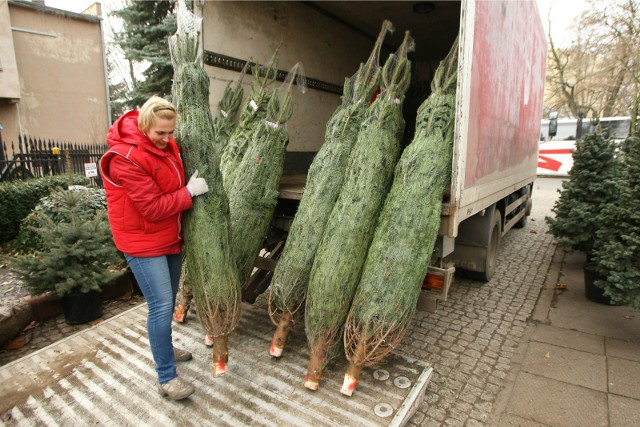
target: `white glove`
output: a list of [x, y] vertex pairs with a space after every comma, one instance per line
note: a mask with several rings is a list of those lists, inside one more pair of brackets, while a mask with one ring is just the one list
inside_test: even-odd
[[210, 191], [204, 178], [198, 178], [198, 171], [196, 170], [187, 183], [186, 187], [190, 194], [192, 198], [206, 193]]

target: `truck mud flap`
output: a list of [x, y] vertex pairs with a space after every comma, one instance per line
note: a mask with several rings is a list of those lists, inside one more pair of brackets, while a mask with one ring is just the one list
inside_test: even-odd
[[319, 391], [311, 392], [303, 387], [308, 360], [308, 351], [303, 326], [297, 323], [282, 358], [273, 360], [268, 353], [273, 327], [267, 315], [265, 300], [261, 298], [252, 306], [245, 304], [240, 324], [229, 340], [229, 366], [224, 377], [212, 378], [210, 350], [201, 342], [205, 332], [192, 314], [184, 324], [174, 324], [174, 345], [193, 351], [194, 360], [177, 365], [179, 377], [194, 384], [196, 392], [183, 402], [173, 402], [160, 397], [156, 389], [156, 378], [146, 333], [147, 306], [142, 305], [0, 368], [0, 424], [17, 425], [190, 425], [196, 426], [223, 425], [333, 426], [338, 425], [401, 426], [408, 421], [422, 400], [433, 369], [420, 361], [395, 352], [379, 369], [364, 369], [353, 396], [348, 398], [339, 393], [347, 361], [339, 360], [327, 366]]

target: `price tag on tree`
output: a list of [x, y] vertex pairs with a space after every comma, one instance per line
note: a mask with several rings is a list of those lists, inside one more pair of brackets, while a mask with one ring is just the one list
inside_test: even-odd
[[84, 163], [85, 175], [88, 178], [97, 177], [98, 175], [97, 168], [97, 164], [95, 163]]

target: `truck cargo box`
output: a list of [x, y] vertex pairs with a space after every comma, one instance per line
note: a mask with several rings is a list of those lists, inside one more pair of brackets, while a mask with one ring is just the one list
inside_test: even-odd
[[[441, 223], [431, 266], [446, 272], [448, 282], [451, 268], [463, 269], [479, 280], [490, 280], [495, 267], [500, 237], [514, 227], [523, 227], [531, 208], [531, 194], [538, 164], [539, 135], [545, 74], [546, 40], [535, 1], [464, 1], [458, 2], [210, 2], [202, 4], [199, 12], [203, 17], [205, 59], [212, 82], [212, 106], [227, 82], [235, 78], [246, 61], [266, 62], [279, 46], [281, 75], [298, 60], [304, 64], [310, 90], [304, 95], [296, 92], [294, 117], [288, 124], [290, 135], [285, 172], [284, 185], [275, 223], [285, 229], [295, 215], [296, 203], [303, 195], [305, 171], [323, 142], [326, 122], [340, 101], [341, 88], [345, 77], [351, 76], [368, 56], [382, 21], [388, 18], [395, 26], [397, 35], [386, 37], [380, 61], [399, 46], [404, 30], [409, 30], [415, 39], [416, 49], [412, 55], [412, 83], [402, 106], [406, 124], [403, 146], [411, 142], [417, 108], [429, 94], [433, 73], [458, 37], [459, 41], [458, 81], [451, 181], [443, 195]], [[441, 299], [446, 298], [446, 292], [439, 291]]]

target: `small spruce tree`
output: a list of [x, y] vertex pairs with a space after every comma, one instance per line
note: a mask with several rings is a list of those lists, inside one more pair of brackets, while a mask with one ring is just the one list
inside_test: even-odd
[[[11, 249], [20, 254], [32, 253], [42, 248], [43, 242], [39, 234], [33, 230], [39, 226], [37, 218], [40, 216], [46, 216], [50, 218], [55, 222], [61, 220], [65, 220], [66, 216], [61, 210], [59, 204], [59, 197], [51, 197], [49, 195], [41, 198], [39, 202], [31, 212], [21, 221], [18, 236], [11, 243]], [[105, 192], [101, 189], [88, 187], [85, 190], [76, 192], [79, 197], [77, 204], [77, 208], [82, 210], [89, 214], [95, 215], [99, 210], [105, 210], [107, 206]]]
[[601, 227], [600, 213], [617, 202], [617, 189], [616, 182], [619, 177], [620, 168], [616, 153], [616, 146], [612, 139], [606, 139], [602, 133], [598, 132], [586, 136], [576, 142], [576, 148], [573, 154], [573, 165], [569, 173], [569, 179], [563, 182], [559, 197], [552, 210], [556, 217], [545, 217], [551, 232], [560, 246], [584, 252], [589, 260], [591, 258], [597, 230]]
[[20, 256], [15, 261], [16, 270], [23, 280], [30, 293], [34, 295], [53, 290], [61, 297], [65, 295], [80, 292], [84, 293], [94, 290], [98, 291], [121, 273], [115, 267], [121, 265], [122, 260], [113, 244], [105, 210], [88, 210], [83, 202], [83, 190], [60, 190], [51, 193], [50, 197], [55, 208], [48, 214], [41, 210], [34, 218], [37, 224], [31, 228], [39, 236], [42, 246], [32, 254]]
[[613, 304], [630, 306], [640, 311], [640, 138], [632, 137], [627, 139], [623, 145], [623, 170], [618, 186], [619, 202], [604, 211], [601, 218], [602, 226], [598, 231], [594, 249], [594, 257], [598, 270], [607, 279], [594, 282], [596, 285], [604, 289], [604, 294], [609, 297]]

